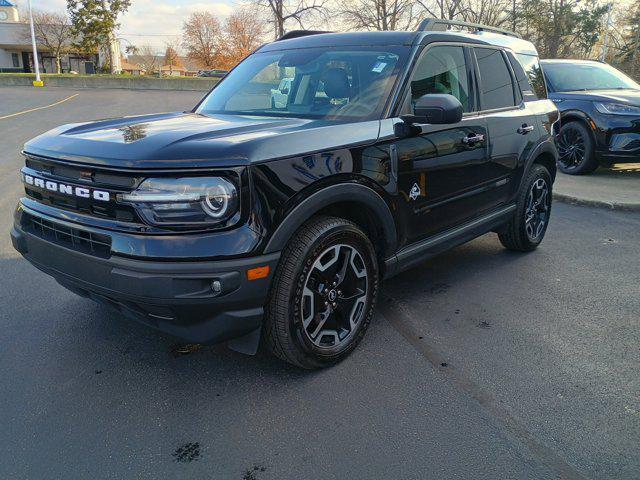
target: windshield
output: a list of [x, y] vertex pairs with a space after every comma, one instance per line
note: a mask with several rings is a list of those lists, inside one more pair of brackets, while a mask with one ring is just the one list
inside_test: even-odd
[[544, 63], [543, 66], [544, 73], [552, 89], [560, 92], [569, 91], [592, 90], [621, 89], [640, 89], [640, 85], [618, 70], [606, 64], [576, 63], [566, 63]]
[[329, 119], [366, 119], [379, 118], [396, 79], [405, 54], [405, 48], [386, 47], [375, 47], [312, 48], [252, 54], [223, 79], [205, 99], [198, 109], [197, 113], [210, 114], [215, 113]]

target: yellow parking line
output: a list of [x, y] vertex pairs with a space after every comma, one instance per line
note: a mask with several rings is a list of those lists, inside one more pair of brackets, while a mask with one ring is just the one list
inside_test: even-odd
[[52, 107], [58, 105], [71, 99], [79, 95], [80, 94], [75, 94], [70, 96], [52, 104], [44, 106], [34, 108], [26, 110], [3, 116], [0, 116], [0, 120], [6, 119], [12, 117], [19, 115], [24, 114], [35, 111]]

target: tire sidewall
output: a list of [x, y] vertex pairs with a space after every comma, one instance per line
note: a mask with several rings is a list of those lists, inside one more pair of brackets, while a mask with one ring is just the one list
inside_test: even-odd
[[[358, 228], [346, 222], [342, 225], [337, 225], [324, 232], [306, 249], [303, 262], [298, 267], [289, 298], [289, 333], [295, 346], [302, 355], [313, 360], [321, 365], [333, 363], [347, 356], [359, 343], [367, 329], [372, 317], [378, 291], [378, 267], [374, 249], [365, 235]], [[349, 334], [348, 340], [337, 347], [323, 348], [314, 345], [303, 331], [301, 310], [302, 298], [302, 293], [309, 272], [319, 255], [331, 246], [340, 243], [345, 244], [357, 249], [363, 260], [368, 275], [367, 296], [362, 318], [354, 331]]]

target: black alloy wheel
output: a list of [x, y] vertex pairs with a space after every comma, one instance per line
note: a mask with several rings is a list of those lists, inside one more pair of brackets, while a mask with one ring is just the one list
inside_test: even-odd
[[338, 244], [329, 247], [320, 254], [309, 270], [302, 293], [300, 313], [304, 332], [308, 340], [318, 348], [335, 348], [346, 342], [355, 331], [364, 314], [368, 289], [368, 273], [361, 254], [356, 247], [345, 244]]
[[517, 197], [516, 209], [511, 219], [497, 231], [500, 241], [507, 249], [522, 252], [528, 252], [534, 250], [542, 242], [549, 224], [552, 204], [552, 178], [547, 168], [540, 164], [534, 164], [526, 176]]
[[562, 126], [557, 140], [558, 158], [558, 168], [564, 173], [573, 175], [577, 175], [590, 173], [596, 169], [598, 165], [595, 155], [594, 146], [594, 142], [590, 132], [583, 123], [576, 121], [572, 121]]
[[530, 241], [536, 242], [541, 235], [545, 230], [548, 221], [551, 203], [550, 189], [545, 178], [541, 177], [534, 181], [530, 188], [528, 193], [525, 213], [525, 230]]
[[273, 280], [265, 310], [264, 333], [264, 345], [276, 356], [299, 367], [311, 369], [333, 365], [353, 351], [364, 335], [372, 318], [377, 294], [379, 279], [377, 255], [371, 242], [365, 233], [353, 222], [338, 217], [317, 217], [310, 220], [298, 230], [283, 252]]

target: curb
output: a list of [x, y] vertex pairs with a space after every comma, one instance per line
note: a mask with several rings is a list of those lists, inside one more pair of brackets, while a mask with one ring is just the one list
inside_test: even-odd
[[557, 192], [553, 192], [553, 200], [569, 204], [577, 205], [621, 211], [631, 211], [640, 212], [640, 203], [618, 202], [609, 202], [598, 200], [585, 199]]

